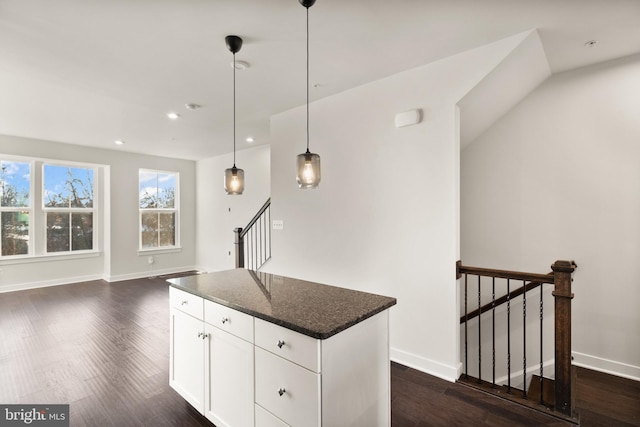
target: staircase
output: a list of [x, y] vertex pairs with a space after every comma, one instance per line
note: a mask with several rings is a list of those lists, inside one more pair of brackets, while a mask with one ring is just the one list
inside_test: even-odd
[[257, 271], [271, 258], [271, 243], [270, 210], [271, 200], [269, 198], [244, 228], [238, 228], [234, 229], [235, 237], [235, 242], [236, 268], [246, 268], [250, 270]]
[[[464, 266], [458, 260], [457, 267], [457, 276], [461, 281], [464, 303], [460, 320], [463, 342], [463, 373], [457, 381], [464, 384], [572, 422], [577, 423], [575, 408], [574, 384], [575, 380], [571, 364], [571, 276], [576, 267], [574, 261], [557, 261], [551, 266], [552, 272], [545, 274], [519, 272]], [[553, 301], [553, 310], [546, 309]], [[496, 293], [503, 295], [496, 298]]]

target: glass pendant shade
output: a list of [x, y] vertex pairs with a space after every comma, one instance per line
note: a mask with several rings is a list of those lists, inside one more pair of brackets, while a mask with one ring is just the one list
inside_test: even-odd
[[321, 179], [320, 156], [316, 154], [308, 151], [305, 153], [297, 155], [297, 179], [298, 187], [302, 189], [308, 189], [317, 188]]
[[241, 195], [244, 190], [244, 170], [234, 167], [225, 169], [224, 184], [225, 190], [227, 194], [232, 195]]

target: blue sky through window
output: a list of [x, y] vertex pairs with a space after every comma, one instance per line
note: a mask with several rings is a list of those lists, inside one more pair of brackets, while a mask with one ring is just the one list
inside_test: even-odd
[[28, 207], [30, 203], [30, 163], [24, 162], [4, 161], [0, 161], [0, 198], [2, 201], [2, 206], [21, 207]]
[[[86, 168], [72, 168], [64, 166], [49, 165], [44, 164], [44, 201], [46, 206], [51, 207], [93, 207], [93, 170]], [[75, 188], [75, 196], [72, 194]]]

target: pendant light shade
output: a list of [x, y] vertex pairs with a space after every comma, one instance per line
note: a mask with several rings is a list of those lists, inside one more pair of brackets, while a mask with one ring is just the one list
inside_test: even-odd
[[236, 65], [235, 54], [242, 48], [242, 40], [240, 37], [233, 35], [225, 36], [226, 45], [233, 55], [233, 167], [225, 169], [224, 182], [224, 186], [225, 190], [228, 195], [241, 195], [244, 190], [244, 171], [236, 167], [235, 161], [236, 123], [236, 86], [235, 81]]
[[297, 179], [298, 187], [302, 189], [308, 189], [317, 188], [320, 182], [321, 177], [320, 162], [320, 155], [310, 152], [309, 147], [309, 9], [315, 2], [315, 0], [299, 0], [300, 4], [306, 8], [306, 93], [307, 97], [306, 104], [306, 121], [307, 125], [306, 134], [306, 152], [297, 156]]

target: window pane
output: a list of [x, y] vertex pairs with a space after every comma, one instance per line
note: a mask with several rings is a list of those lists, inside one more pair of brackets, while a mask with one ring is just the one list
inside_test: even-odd
[[72, 251], [81, 250], [89, 250], [93, 249], [93, 213], [72, 213]]
[[93, 169], [87, 168], [70, 168], [65, 166], [45, 165], [44, 166], [44, 202], [46, 207], [53, 207], [66, 208], [70, 207], [79, 208], [93, 208]]
[[141, 218], [141, 239], [143, 248], [158, 247], [158, 213], [142, 213]]
[[0, 161], [0, 206], [7, 207], [28, 207], [30, 204], [29, 195], [30, 197], [30, 164], [24, 162]]
[[29, 216], [28, 212], [2, 212], [1, 217], [1, 243], [3, 256], [18, 255], [24, 255], [28, 254], [29, 235]]
[[50, 212], [46, 214], [47, 220], [47, 252], [58, 252], [69, 251], [69, 213], [52, 213]]
[[160, 227], [159, 228], [159, 237], [160, 241], [159, 245], [162, 247], [167, 246], [175, 246], [175, 213], [160, 213], [159, 216]]
[[139, 173], [139, 194], [140, 208], [142, 209], [157, 208], [158, 177], [158, 174], [155, 172], [140, 170]]
[[175, 206], [176, 174], [158, 174], [158, 208], [174, 208]]

